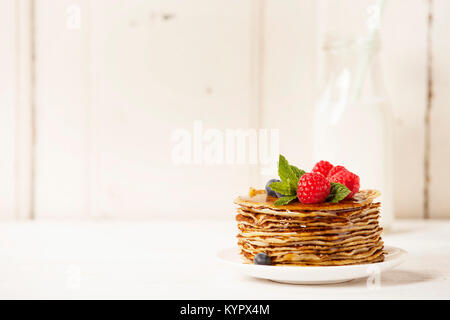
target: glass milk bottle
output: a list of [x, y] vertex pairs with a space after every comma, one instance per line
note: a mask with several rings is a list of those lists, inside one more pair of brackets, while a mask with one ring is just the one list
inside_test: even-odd
[[333, 38], [328, 36], [324, 42], [323, 55], [325, 62], [323, 66], [323, 83], [315, 108], [314, 133], [314, 160], [327, 160], [336, 165], [342, 165], [360, 176], [361, 189], [379, 189], [382, 193], [381, 200], [381, 225], [387, 230], [394, 219], [393, 206], [393, 130], [392, 115], [389, 102], [384, 88], [379, 61], [379, 51], [380, 47], [378, 37], [349, 39], [341, 38]]

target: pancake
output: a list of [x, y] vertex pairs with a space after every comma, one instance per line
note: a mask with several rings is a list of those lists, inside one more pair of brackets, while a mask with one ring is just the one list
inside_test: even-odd
[[[383, 249], [383, 243], [381, 242], [374, 246], [368, 249], [366, 248], [351, 249], [346, 251], [328, 252], [310, 252], [304, 251], [300, 252], [292, 252], [289, 250], [283, 251], [279, 251], [271, 252], [272, 261], [277, 263], [286, 262], [312, 262], [334, 260], [356, 260], [365, 259], [370, 257], [376, 252]], [[244, 248], [241, 250], [245, 253], [249, 253], [253, 255], [259, 252]]]
[[366, 228], [378, 223], [379, 211], [372, 211], [360, 212], [360, 216], [356, 216], [346, 219], [329, 219], [325, 218], [319, 219], [315, 218], [311, 219], [299, 219], [272, 217], [270, 215], [256, 214], [242, 209], [238, 209], [237, 212], [236, 220], [240, 229], [268, 230], [281, 229], [285, 231], [293, 229], [298, 229], [302, 232], [310, 230], [310, 231], [319, 230], [329, 230], [334, 229], [343, 232], [348, 229], [362, 228]]
[[371, 203], [376, 197], [380, 196], [380, 192], [376, 190], [362, 190], [355, 194], [352, 199], [345, 199], [338, 203], [330, 203], [326, 202], [317, 204], [304, 204], [297, 202], [282, 206], [275, 206], [274, 204], [277, 198], [266, 195], [265, 190], [257, 190], [255, 195], [243, 196], [237, 198], [234, 203], [242, 206], [253, 207], [261, 207], [271, 209], [275, 211], [282, 212], [286, 211], [289, 212], [301, 212], [306, 210], [311, 211], [317, 211], [321, 212], [332, 211], [332, 212], [345, 209], [350, 209], [359, 208]]
[[282, 206], [274, 206], [276, 198], [266, 195], [264, 190], [251, 189], [250, 195], [237, 198], [234, 202], [238, 205], [236, 219], [239, 232], [237, 236], [242, 258], [244, 263], [253, 263], [254, 256], [260, 253], [265, 253], [270, 257], [273, 265], [306, 266], [328, 266], [347, 265], [379, 262], [384, 260], [383, 242], [381, 237], [382, 229], [379, 225], [380, 209], [381, 204], [372, 201], [381, 194], [376, 190], [363, 190], [355, 194], [353, 198], [336, 203], [304, 204], [297, 202]]
[[[326, 261], [302, 261], [280, 262], [275, 262], [271, 265], [280, 266], [331, 266], [350, 265], [371, 263], [380, 262], [384, 261], [384, 253], [381, 249], [369, 257], [364, 259], [353, 260], [349, 259], [334, 260]], [[243, 254], [243, 263], [253, 263], [253, 259], [251, 255]]]
[[[317, 245], [309, 245], [295, 246], [295, 251], [303, 253], [331, 253], [340, 252], [359, 249], [367, 249], [369, 242], [372, 247], [377, 243], [383, 243], [380, 238], [375, 240], [362, 243], [349, 244], [342, 246], [329, 247]], [[255, 245], [245, 241], [241, 241], [240, 244], [241, 248], [246, 251], [259, 253], [262, 252], [283, 252], [287, 250], [292, 250], [292, 247], [275, 246], [271, 247], [267, 247]]]

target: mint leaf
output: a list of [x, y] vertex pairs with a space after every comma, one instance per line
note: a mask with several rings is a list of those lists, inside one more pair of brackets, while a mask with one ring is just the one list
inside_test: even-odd
[[270, 188], [274, 191], [279, 193], [283, 195], [295, 195], [296, 193], [296, 189], [293, 189], [289, 178], [287, 181], [278, 182], [274, 182], [269, 185]]
[[279, 157], [278, 168], [278, 172], [279, 176], [282, 181], [280, 182], [272, 183], [269, 187], [273, 190], [283, 195], [288, 196], [295, 196], [297, 192], [297, 185], [300, 177], [306, 172], [294, 166], [289, 164], [285, 157], [280, 154]]
[[351, 192], [346, 186], [339, 183], [331, 182], [330, 183], [331, 187], [329, 196], [327, 197], [326, 201], [329, 202], [333, 203], [337, 203], [345, 198]]
[[297, 199], [297, 195], [292, 195], [288, 196], [285, 196], [278, 199], [274, 204], [276, 206], [286, 205], [293, 201], [293, 200]]
[[302, 175], [306, 173], [305, 171], [298, 168], [296, 166], [290, 165], [292, 170], [296, 176], [297, 178], [297, 183], [298, 181]]
[[292, 190], [294, 190], [290, 192], [296, 192], [297, 186], [297, 184], [301, 175], [301, 170], [293, 166], [289, 165], [289, 164], [285, 157], [280, 154], [279, 156], [278, 169], [278, 173], [281, 180], [286, 183], [289, 182], [290, 185]]
[[279, 157], [278, 168], [278, 172], [279, 176], [282, 181], [286, 181], [287, 179], [291, 179], [289, 180], [294, 181], [295, 177], [296, 177], [291, 167], [285, 157], [280, 154]]

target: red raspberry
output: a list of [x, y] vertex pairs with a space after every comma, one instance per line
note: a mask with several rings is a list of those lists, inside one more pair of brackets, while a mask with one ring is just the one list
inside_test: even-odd
[[320, 173], [327, 177], [327, 176], [329, 172], [333, 167], [333, 165], [327, 161], [322, 160], [315, 164], [314, 169], [313, 167], [312, 172]]
[[322, 174], [313, 172], [314, 173], [307, 173], [303, 174], [299, 180], [298, 184], [297, 195], [300, 202], [306, 204], [320, 203], [325, 201], [330, 192], [330, 184], [327, 180]]
[[347, 170], [341, 170], [328, 179], [330, 182], [334, 182], [339, 183], [344, 185], [351, 191], [350, 194], [345, 198], [347, 199], [353, 197], [353, 195], [359, 191], [360, 185], [360, 177], [355, 174]]
[[334, 175], [343, 170], [347, 171], [347, 169], [343, 166], [335, 166], [329, 171], [327, 176], [328, 180]]

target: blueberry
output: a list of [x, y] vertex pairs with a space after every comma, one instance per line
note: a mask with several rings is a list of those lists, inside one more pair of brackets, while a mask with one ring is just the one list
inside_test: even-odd
[[268, 195], [274, 197], [279, 197], [277, 198], [283, 197], [283, 195], [277, 192], [276, 192], [269, 187], [270, 184], [274, 182], [280, 182], [280, 180], [276, 179], [272, 179], [268, 181], [265, 187], [266, 193]]
[[261, 265], [271, 265], [271, 258], [265, 253], [258, 253], [254, 258], [254, 264]]

